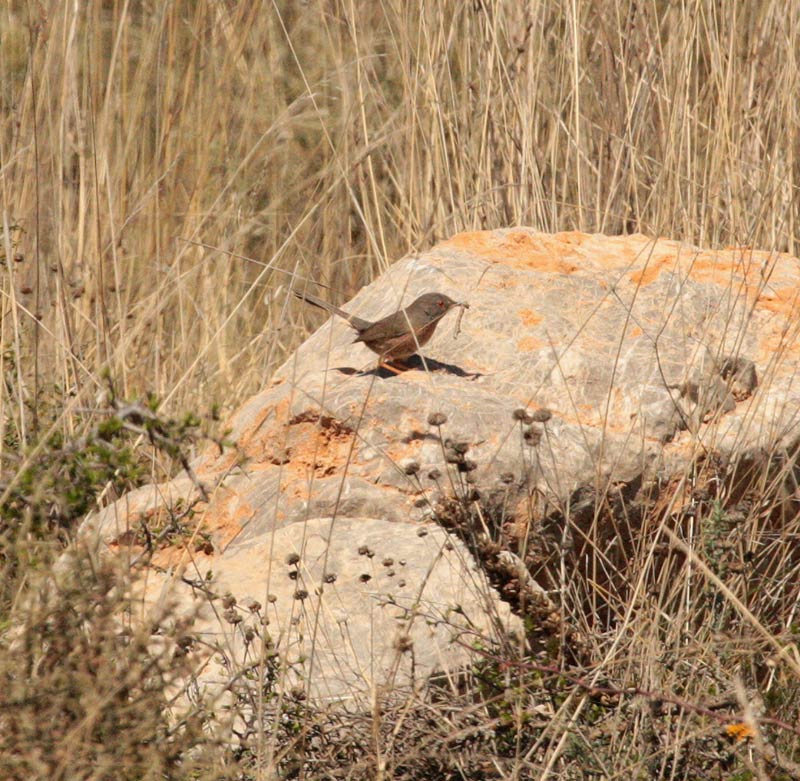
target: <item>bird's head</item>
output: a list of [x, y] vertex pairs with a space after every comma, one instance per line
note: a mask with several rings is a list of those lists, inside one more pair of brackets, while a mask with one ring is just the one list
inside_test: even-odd
[[444, 294], [432, 292], [424, 294], [416, 299], [408, 308], [411, 311], [425, 315], [427, 319], [438, 319], [448, 312], [452, 308], [456, 307], [469, 308], [469, 304], [465, 302], [457, 302]]

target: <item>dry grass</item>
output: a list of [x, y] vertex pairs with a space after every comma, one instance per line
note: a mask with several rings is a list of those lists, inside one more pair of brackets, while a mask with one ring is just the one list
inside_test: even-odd
[[[155, 393], [166, 412], [229, 410], [257, 389], [303, 337], [302, 313], [287, 294], [289, 271], [333, 287], [336, 297], [349, 295], [401, 255], [463, 230], [525, 224], [549, 231], [645, 232], [711, 246], [744, 245], [798, 252], [800, 2], [544, 2], [316, 0], [245, 3], [205, 0], [160, 2], [11, 0], [0, 7], [0, 352], [4, 381], [0, 389], [0, 504], [6, 504], [30, 466], [48, 454], [53, 441], [79, 441], [97, 424], [93, 412], [108, 405], [108, 376], [121, 398]], [[774, 718], [797, 724], [796, 642], [797, 522], [765, 487], [763, 500], [732, 510], [708, 498], [690, 540], [704, 552], [703, 560], [650, 559], [648, 543], [666, 516], [663, 506], [641, 507], [642, 541], [611, 558], [597, 554], [592, 569], [563, 588], [564, 612], [589, 640], [593, 683], [610, 680], [611, 695], [522, 666], [516, 683], [479, 689], [489, 698], [451, 718], [455, 735], [477, 741], [480, 758], [460, 766], [437, 713], [426, 743], [391, 742], [385, 775], [461, 777], [574, 777], [590, 765], [597, 777], [689, 778], [700, 770], [686, 754], [720, 726], [697, 711], [619, 694], [626, 687], [673, 693], [696, 703], [733, 690], [733, 711], [750, 705], [755, 688], [770, 698]], [[353, 756], [353, 777], [380, 777], [381, 725], [371, 725]], [[139, 448], [153, 480], [174, 466], [173, 450]], [[13, 558], [36, 570], [52, 556], [27, 525], [31, 553]], [[529, 726], [540, 685], [547, 687], [554, 714], [545, 725]], [[4, 595], [23, 595], [27, 575], [4, 566]], [[507, 741], [464, 726], [465, 715], [503, 727]], [[741, 772], [765, 779], [773, 770], [760, 752]], [[727, 594], [715, 587], [715, 577], [729, 583], [730, 566], [744, 568]], [[796, 752], [797, 736], [781, 730], [784, 758]], [[95, 502], [110, 497], [102, 480], [86, 494]], [[587, 623], [587, 603], [603, 622]], [[713, 772], [729, 772], [720, 759]]]
[[77, 392], [84, 407], [95, 395], [101, 370], [109, 367], [126, 397], [148, 388], [178, 409], [235, 404], [258, 387], [303, 334], [284, 295], [289, 277], [185, 242], [195, 240], [312, 277], [349, 295], [399, 256], [461, 230], [525, 224], [546, 230], [641, 231], [713, 246], [739, 244], [797, 250], [797, 48], [800, 4], [746, 3], [723, 9], [708, 3], [473, 3], [337, 2], [235, 4], [199, 0], [173, 3], [9, 3], [2, 10], [0, 155], [5, 250], [15, 261], [2, 273], [4, 361], [20, 368], [20, 386], [3, 390], [3, 418], [22, 441], [30, 437], [35, 393], [59, 392], [62, 406]]

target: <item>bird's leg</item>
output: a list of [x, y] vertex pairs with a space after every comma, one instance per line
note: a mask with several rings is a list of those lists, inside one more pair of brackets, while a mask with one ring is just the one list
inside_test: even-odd
[[384, 368], [393, 373], [399, 375], [406, 371], [410, 370], [410, 367], [402, 362], [395, 359], [393, 362], [396, 366], [381, 357], [378, 362], [377, 369]]

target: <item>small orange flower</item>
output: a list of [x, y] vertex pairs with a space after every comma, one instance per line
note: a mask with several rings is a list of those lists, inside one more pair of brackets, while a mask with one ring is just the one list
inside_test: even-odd
[[755, 731], [752, 726], [744, 722], [736, 722], [725, 727], [726, 735], [733, 740], [740, 742], [752, 737], [755, 735]]

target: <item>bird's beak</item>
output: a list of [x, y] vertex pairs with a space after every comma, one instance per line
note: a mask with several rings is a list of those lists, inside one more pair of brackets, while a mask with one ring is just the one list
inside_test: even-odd
[[470, 307], [469, 303], [467, 302], [457, 302], [455, 306], [460, 307], [463, 309], [469, 309]]

